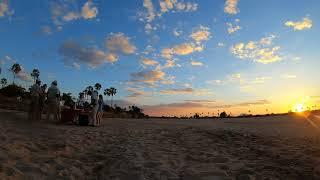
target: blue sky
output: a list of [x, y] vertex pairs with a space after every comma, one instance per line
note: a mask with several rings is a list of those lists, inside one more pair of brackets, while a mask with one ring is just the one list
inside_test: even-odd
[[[255, 113], [262, 113], [266, 111], [281, 112], [288, 111], [298, 103], [304, 103], [306, 108], [319, 102], [319, 91], [320, 85], [318, 68], [320, 64], [319, 42], [320, 2], [316, 0], [303, 1], [279, 0], [262, 1], [242, 0], [159, 0], [125, 0], [121, 1], [85, 0], [32, 0], [28, 1], [10, 0], [0, 0], [0, 57], [2, 69], [8, 69], [13, 62], [19, 62], [24, 69], [20, 76], [20, 83], [25, 86], [31, 85], [29, 74], [34, 67], [40, 69], [42, 81], [49, 84], [52, 80], [58, 80], [61, 89], [76, 95], [87, 86], [100, 81], [104, 89], [114, 85], [118, 90], [117, 99], [124, 104], [135, 104], [143, 106], [149, 115], [184, 115], [190, 112], [215, 112], [222, 109], [234, 114], [245, 113], [249, 109]], [[1, 76], [11, 79], [12, 75], [4, 70]]]

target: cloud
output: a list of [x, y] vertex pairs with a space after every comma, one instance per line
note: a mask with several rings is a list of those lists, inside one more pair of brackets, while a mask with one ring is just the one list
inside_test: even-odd
[[160, 0], [160, 4], [161, 12], [164, 13], [171, 11], [186, 12], [192, 12], [197, 10], [198, 9], [198, 5], [197, 3], [183, 2], [178, 2], [178, 0]]
[[312, 28], [313, 24], [312, 20], [307, 17], [304, 17], [306, 18], [302, 18], [304, 19], [300, 21], [289, 21], [285, 22], [285, 26], [291, 27], [295, 30], [293, 31], [299, 31]]
[[122, 33], [111, 33], [107, 39], [106, 40], [105, 45], [108, 49], [110, 52], [115, 53], [122, 53], [127, 55], [135, 53], [136, 49], [136, 47], [130, 42], [130, 38], [126, 36]]
[[154, 66], [159, 64], [160, 63], [156, 61], [151, 59], [145, 58], [143, 58], [141, 62], [143, 65], [148, 66]]
[[203, 48], [202, 46], [196, 46], [195, 44], [191, 43], [182, 43], [184, 44], [177, 45], [172, 48], [164, 48], [162, 51], [162, 57], [167, 58], [165, 59], [170, 59], [174, 56], [172, 55], [188, 55], [192, 53], [198, 51], [196, 52], [200, 52], [204, 49]]
[[238, 8], [237, 7], [239, 0], [226, 0], [224, 10], [224, 12], [229, 14], [233, 14], [233, 15], [238, 13], [240, 12]]
[[175, 28], [173, 31], [174, 36], [178, 37], [182, 35], [181, 34], [184, 32], [181, 30], [179, 30]]
[[175, 84], [175, 76], [168, 76], [167, 78], [161, 81], [161, 84], [170, 85]]
[[51, 17], [55, 25], [59, 25], [60, 26], [64, 24], [64, 22], [74, 21], [75, 20], [82, 19], [87, 20], [92, 19], [97, 17], [98, 13], [98, 8], [94, 6], [93, 2], [89, 0], [82, 6], [81, 11], [80, 11], [74, 7], [77, 7], [77, 1], [56, 1], [52, 3], [51, 4]]
[[141, 72], [133, 73], [131, 74], [132, 82], [139, 82], [144, 83], [151, 86], [152, 86], [156, 85], [154, 84], [160, 81], [165, 80], [165, 72], [162, 71], [158, 69], [154, 69], [156, 70], [139, 71]]
[[33, 82], [33, 79], [29, 73], [25, 71], [24, 67], [21, 66], [21, 70], [16, 76], [17, 78], [23, 81], [28, 82]]
[[201, 96], [212, 95], [213, 93], [207, 89], [198, 89], [196, 90], [190, 87], [186, 87], [188, 88], [176, 88], [160, 90], [160, 94], [171, 95], [184, 95], [189, 94], [187, 95]]
[[193, 61], [192, 59], [191, 64], [193, 66], [203, 66], [204, 64], [202, 62], [198, 61]]
[[211, 30], [208, 27], [200, 26], [197, 30], [190, 35], [190, 37], [198, 43], [201, 43], [202, 41], [206, 41], [210, 39], [210, 36], [211, 34], [209, 30]]
[[59, 53], [63, 56], [63, 59], [66, 65], [70, 64], [74, 65], [74, 63], [81, 64], [85, 64], [92, 68], [102, 65], [107, 62], [111, 63], [116, 61], [115, 60], [115, 59], [110, 58], [110, 53], [109, 55], [105, 53], [105, 52], [101, 50], [96, 48], [86, 47], [83, 46], [77, 42], [75, 41], [70, 40], [66, 41], [61, 45], [59, 49]]
[[98, 10], [91, 1], [89, 1], [85, 3], [82, 8], [81, 14], [84, 19], [89, 19], [96, 18], [97, 14], [98, 14]]
[[221, 42], [220, 41], [217, 45], [219, 46], [217, 47], [225, 47], [225, 44]]
[[51, 28], [52, 27], [46, 26], [42, 26], [41, 29], [41, 33], [45, 35], [51, 35], [53, 32]]
[[234, 54], [237, 58], [244, 59], [249, 59], [259, 63], [265, 64], [272, 63], [282, 60], [282, 58], [279, 54], [278, 52], [280, 48], [279, 46], [272, 46], [272, 42], [275, 37], [276, 36], [271, 35], [271, 36], [264, 38], [263, 37], [260, 41], [254, 42], [256, 41], [251, 41], [247, 43], [239, 43], [232, 46], [230, 50], [232, 54]]
[[146, 16], [147, 22], [151, 23], [149, 22], [152, 22], [155, 18], [155, 13], [153, 5], [151, 0], [144, 0], [143, 5], [147, 10], [148, 12], [147, 18]]
[[128, 88], [126, 89], [130, 94], [126, 97], [131, 98], [135, 98], [143, 96], [146, 96], [150, 94], [141, 89], [137, 88]]
[[[227, 26], [227, 30], [229, 34], [231, 34], [236, 32], [242, 28], [237, 24], [233, 24], [228, 22], [229, 23], [226, 23]], [[236, 21], [236, 23], [238, 22], [240, 21]]]
[[172, 95], [177, 95], [186, 94], [190, 94], [194, 93], [194, 89], [192, 88], [185, 88], [181, 89], [171, 89], [161, 90], [160, 92], [161, 94]]
[[285, 74], [281, 75], [281, 78], [284, 79], [295, 79], [298, 77], [296, 75], [290, 74]]

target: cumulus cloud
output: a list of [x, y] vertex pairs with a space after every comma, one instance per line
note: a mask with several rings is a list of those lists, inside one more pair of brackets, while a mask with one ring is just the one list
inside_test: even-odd
[[91, 1], [89, 1], [85, 3], [82, 8], [81, 14], [84, 19], [91, 19], [96, 17], [98, 13], [98, 10]]
[[162, 49], [162, 53], [161, 54], [163, 58], [170, 59], [174, 56], [172, 55], [188, 55], [194, 52], [199, 52], [203, 51], [203, 47], [198, 45], [196, 45], [192, 43], [182, 43], [184, 44], [177, 45], [172, 48], [166, 48]]
[[206, 41], [210, 39], [210, 36], [211, 34], [209, 30], [210, 30], [209, 28], [204, 26], [200, 26], [199, 29], [198, 29], [189, 36], [198, 43], [201, 43], [202, 41]]
[[232, 46], [230, 50], [232, 54], [234, 54], [237, 58], [244, 59], [249, 59], [254, 61], [257, 62], [265, 64], [276, 62], [282, 60], [282, 57], [280, 56], [278, 50], [279, 52], [280, 47], [278, 46], [272, 46], [272, 43], [275, 37], [275, 36], [272, 35], [265, 38], [263, 38], [259, 41], [251, 41], [247, 43], [239, 43]]
[[299, 31], [312, 28], [313, 24], [312, 20], [307, 17], [304, 18], [300, 21], [289, 21], [285, 22], [285, 26], [291, 27], [295, 30], [293, 31]]
[[52, 3], [51, 6], [51, 17], [54, 23], [55, 24], [60, 26], [61, 25], [65, 22], [81, 19], [87, 20], [95, 18], [98, 14], [98, 7], [94, 6], [93, 2], [89, 0], [82, 6], [81, 11], [73, 7], [77, 7], [76, 1], [57, 1]]
[[111, 33], [107, 39], [106, 40], [105, 45], [108, 49], [110, 51], [114, 53], [122, 53], [127, 55], [135, 53], [136, 49], [136, 47], [130, 42], [130, 38], [126, 36], [122, 33]]
[[160, 4], [161, 12], [164, 13], [171, 11], [186, 12], [192, 12], [197, 10], [198, 8], [198, 4], [196, 3], [186, 2], [180, 1], [182, 2], [178, 2], [178, 0], [160, 0]]
[[155, 84], [156, 83], [160, 81], [165, 80], [165, 72], [162, 71], [158, 69], [154, 69], [156, 70], [151, 70], [143, 71], [131, 74], [132, 82], [139, 82], [144, 83], [148, 85], [154, 86]]
[[61, 45], [59, 49], [59, 53], [63, 56], [63, 59], [66, 65], [70, 65], [70, 64], [74, 65], [74, 63], [79, 64], [85, 64], [92, 68], [94, 68], [108, 62], [110, 63], [115, 62], [115, 59], [110, 58], [110, 53], [109, 55], [103, 51], [99, 49], [90, 47], [85, 47], [75, 41], [70, 40], [66, 41]]
[[225, 47], [225, 44], [221, 42], [220, 41], [217, 45], [219, 46], [217, 47]]
[[235, 14], [239, 13], [239, 10], [237, 6], [239, 1], [240, 0], [226, 0], [224, 10], [225, 13], [231, 14]]
[[191, 63], [192, 66], [203, 66], [205, 64], [201, 63], [203, 62], [197, 61], [192, 60]]
[[156, 61], [151, 59], [145, 58], [144, 57], [141, 61], [142, 65], [147, 66], [154, 66], [159, 64], [160, 63]]

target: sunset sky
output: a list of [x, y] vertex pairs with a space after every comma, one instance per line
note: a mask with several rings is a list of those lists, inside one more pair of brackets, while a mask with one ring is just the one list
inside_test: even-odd
[[118, 89], [116, 104], [125, 106], [134, 104], [140, 106], [150, 115], [189, 115], [197, 112], [211, 115], [223, 111], [234, 114], [249, 113], [286, 112], [293, 109], [298, 104], [303, 104], [305, 108], [320, 104], [320, 0], [314, 0], [166, 0], [16, 0], [0, 0], [0, 56], [2, 72], [0, 76], [12, 81], [12, 74], [7, 70], [15, 61], [23, 65], [23, 71], [19, 74], [20, 84], [24, 86], [30, 86], [32, 81], [29, 75], [33, 68], [38, 68], [41, 73], [40, 79], [45, 83], [57, 80], [62, 91], [71, 92], [76, 95], [87, 86], [100, 82], [104, 88], [112, 86]]

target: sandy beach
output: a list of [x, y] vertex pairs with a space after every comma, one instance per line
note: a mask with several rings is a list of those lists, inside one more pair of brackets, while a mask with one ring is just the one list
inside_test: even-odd
[[305, 117], [299, 116], [283, 116], [237, 119], [189, 119], [185, 120], [173, 119], [105, 119], [102, 127], [83, 127], [67, 125], [56, 125], [49, 122], [26, 122], [26, 113], [1, 109], [0, 116], [0, 179], [103, 179], [126, 180], [176, 180], [180, 179], [187, 180], [248, 179], [320, 179], [320, 131], [316, 128], [320, 121], [316, 115], [312, 115], [308, 118], [316, 124], [311, 125]]

